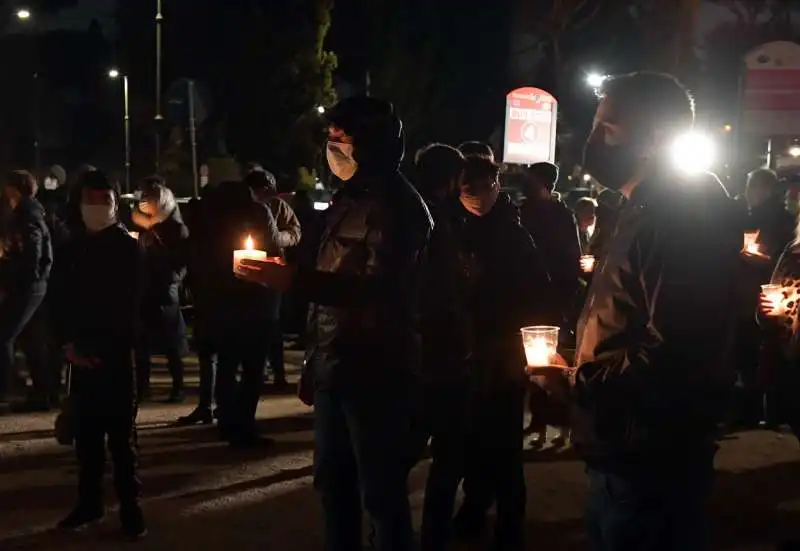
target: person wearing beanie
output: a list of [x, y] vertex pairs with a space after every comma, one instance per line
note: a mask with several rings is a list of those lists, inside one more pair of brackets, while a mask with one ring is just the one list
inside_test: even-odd
[[413, 547], [413, 532], [406, 484], [416, 440], [412, 425], [417, 416], [421, 356], [420, 335], [417, 327], [419, 284], [423, 266], [422, 261], [432, 227], [431, 217], [423, 200], [398, 169], [404, 155], [404, 128], [391, 103], [372, 97], [350, 97], [327, 111], [328, 126], [327, 161], [340, 186], [326, 215], [326, 227], [316, 256], [310, 263], [295, 265], [266, 261], [243, 262], [238, 277], [281, 291], [291, 290], [307, 295], [311, 303], [309, 355], [301, 383], [301, 398], [315, 406], [315, 486], [320, 492], [325, 513], [327, 548], [331, 551], [350, 551], [361, 548], [362, 503], [375, 528], [377, 550], [410, 551]]

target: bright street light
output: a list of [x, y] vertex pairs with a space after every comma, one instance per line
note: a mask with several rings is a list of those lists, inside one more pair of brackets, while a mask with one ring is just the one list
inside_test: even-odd
[[109, 78], [113, 79], [117, 79], [120, 75], [120, 71], [116, 69], [109, 69], [108, 74]]
[[24, 21], [28, 20], [31, 18], [32, 14], [30, 10], [25, 8], [21, 8], [16, 11], [16, 16], [19, 20]]
[[796, 158], [800, 157], [800, 145], [794, 145], [790, 147], [788, 151], [789, 155], [795, 158]]
[[320, 114], [324, 114], [326, 111], [325, 107], [321, 105], [320, 105], [316, 107], [317, 112]]
[[586, 78], [586, 82], [590, 87], [595, 89], [600, 88], [607, 79], [607, 75], [596, 73], [590, 73]]
[[715, 161], [716, 155], [716, 146], [713, 140], [706, 135], [695, 132], [689, 132], [678, 137], [673, 144], [671, 151], [671, 159], [676, 167], [685, 172], [694, 173], [703, 172], [709, 169]]

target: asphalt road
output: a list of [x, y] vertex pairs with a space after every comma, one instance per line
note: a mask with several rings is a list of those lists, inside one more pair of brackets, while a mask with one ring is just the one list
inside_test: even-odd
[[[78, 535], [55, 534], [50, 527], [71, 508], [74, 499], [76, 468], [71, 449], [58, 446], [51, 436], [52, 415], [38, 414], [0, 418], [0, 551], [33, 550], [109, 550], [137, 547], [155, 551], [181, 549], [254, 551], [267, 549], [322, 550], [321, 511], [312, 487], [312, 413], [292, 396], [265, 396], [259, 408], [260, 428], [278, 441], [275, 447], [266, 451], [234, 451], [216, 441], [213, 427], [171, 428], [168, 424], [193, 406], [144, 405], [140, 413], [141, 473], [144, 485], [144, 508], [150, 530], [148, 539], [133, 545], [118, 538], [116, 517], [110, 513], [105, 523]], [[717, 486], [711, 506], [714, 549], [737, 550], [772, 550], [776, 541], [792, 535], [800, 538], [800, 449], [792, 436], [756, 431], [728, 436], [719, 453]], [[529, 500], [527, 529], [530, 549], [562, 551], [587, 549], [582, 526], [582, 505], [587, 487], [582, 465], [568, 449], [528, 451], [526, 470]], [[422, 462], [410, 477], [411, 497], [418, 523], [427, 464]], [[113, 492], [109, 483], [107, 496], [113, 506]]]

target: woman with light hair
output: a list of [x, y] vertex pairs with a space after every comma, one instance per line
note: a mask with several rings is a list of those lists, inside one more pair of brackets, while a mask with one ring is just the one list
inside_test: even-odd
[[140, 232], [138, 239], [144, 262], [140, 318], [142, 329], [136, 351], [137, 387], [139, 399], [144, 400], [150, 396], [149, 384], [152, 352], [157, 350], [166, 356], [172, 381], [168, 402], [173, 403], [183, 402], [184, 366], [182, 356], [185, 347], [185, 324], [180, 308], [179, 289], [186, 272], [186, 264], [183, 252], [188, 235], [188, 230], [181, 217], [178, 205], [173, 194], [160, 177], [152, 177], [143, 182], [141, 199], [132, 216], [133, 222]]

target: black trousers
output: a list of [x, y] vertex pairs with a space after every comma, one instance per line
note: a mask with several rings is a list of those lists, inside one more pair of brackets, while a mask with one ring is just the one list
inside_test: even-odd
[[103, 506], [103, 481], [106, 459], [106, 445], [111, 455], [115, 490], [122, 510], [137, 505], [140, 492], [140, 483], [137, 472], [138, 458], [138, 448], [135, 422], [137, 410], [133, 371], [133, 367], [129, 362], [114, 365], [109, 362], [96, 369], [73, 368], [71, 401], [74, 409], [75, 435], [75, 447], [79, 468], [78, 495], [80, 506], [98, 508]]
[[17, 290], [11, 290], [0, 303], [0, 402], [5, 401], [8, 397], [11, 376], [14, 368], [14, 355], [15, 343], [17, 339], [29, 323], [44, 299], [44, 293], [21, 292]]
[[[218, 415], [221, 431], [233, 436], [248, 436], [255, 432], [255, 416], [262, 389], [265, 365], [268, 352], [268, 346], [260, 326], [256, 326], [251, 329], [237, 334], [228, 334], [220, 343], [216, 382], [216, 397]], [[241, 368], [241, 377], [237, 385], [238, 369]]]
[[465, 499], [459, 514], [463, 519], [473, 519], [477, 522], [482, 521], [492, 504], [496, 501], [497, 511], [497, 524], [494, 536], [499, 543], [515, 543], [521, 538], [525, 514], [526, 496], [523, 468], [523, 410], [525, 389], [521, 383], [510, 382], [502, 385], [479, 389], [474, 396], [471, 405], [471, 426], [468, 434], [464, 486]]
[[423, 551], [446, 551], [452, 536], [452, 522], [457, 490], [464, 473], [465, 449], [464, 443], [467, 434], [468, 418], [469, 386], [466, 380], [428, 385], [424, 394], [424, 420], [426, 433], [431, 439], [430, 449], [432, 461], [425, 490], [421, 537]]

